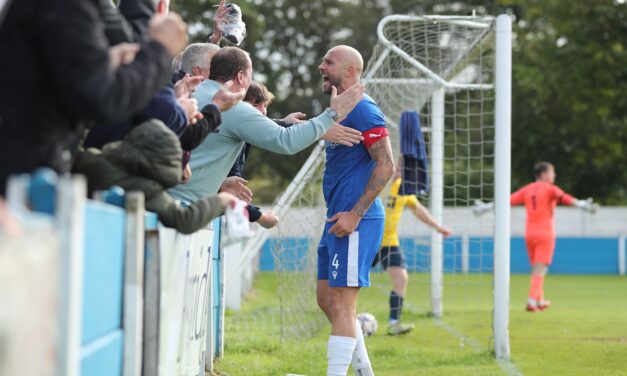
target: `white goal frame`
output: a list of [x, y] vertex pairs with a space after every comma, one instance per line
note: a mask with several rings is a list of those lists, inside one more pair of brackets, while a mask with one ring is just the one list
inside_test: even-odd
[[[495, 90], [495, 181], [494, 200], [495, 208], [494, 249], [494, 273], [493, 280], [494, 288], [493, 323], [494, 351], [497, 359], [509, 359], [510, 354], [508, 329], [509, 321], [510, 253], [510, 206], [509, 202], [511, 173], [511, 54], [512, 23], [510, 15], [501, 15], [496, 17], [495, 76], [494, 84], [468, 84], [452, 82], [434, 72], [385, 37], [384, 28], [387, 23], [395, 21], [434, 21], [475, 28], [487, 29], [494, 26], [481, 22], [476, 22], [478, 17], [452, 16], [424, 16], [390, 15], [380, 21], [377, 30], [379, 42], [384, 45], [385, 49], [369, 70], [363, 81], [366, 85], [370, 82], [395, 84], [399, 80], [406, 84], [408, 80], [372, 78], [390, 54], [396, 54], [424, 74], [428, 79], [418, 79], [437, 84], [431, 95], [431, 183], [430, 206], [431, 214], [439, 224], [442, 220], [444, 195], [444, 173], [443, 169], [445, 104], [445, 90]], [[431, 239], [431, 312], [436, 317], [441, 317], [443, 313], [443, 240], [441, 234], [432, 230]], [[396, 119], [385, 119], [394, 127]]]

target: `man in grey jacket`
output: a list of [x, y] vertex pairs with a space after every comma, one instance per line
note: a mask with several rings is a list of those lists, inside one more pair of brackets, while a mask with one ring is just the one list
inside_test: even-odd
[[[191, 180], [184, 185], [179, 185], [169, 190], [176, 198], [192, 202], [217, 193], [244, 144], [249, 143], [257, 147], [282, 154], [294, 154], [304, 149], [318, 140], [332, 127], [343, 127], [334, 124], [344, 118], [362, 98], [365, 87], [358, 82], [338, 96], [334, 87], [329, 107], [321, 114], [297, 126], [283, 128], [262, 114], [249, 103], [242, 102], [222, 114], [222, 122], [219, 133], [210, 134], [201, 145], [194, 149], [190, 162], [193, 173]], [[194, 94], [200, 107], [210, 103], [213, 96], [226, 81], [233, 81], [232, 91], [247, 90], [252, 80], [253, 67], [249, 55], [244, 51], [235, 47], [225, 47], [215, 54], [212, 59], [209, 79], [198, 86]], [[336, 138], [329, 141], [337, 143], [345, 143], [347, 139], [354, 138], [353, 134], [348, 132], [334, 132]]]

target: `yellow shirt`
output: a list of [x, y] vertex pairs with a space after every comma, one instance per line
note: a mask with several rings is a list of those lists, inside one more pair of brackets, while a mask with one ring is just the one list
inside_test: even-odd
[[399, 241], [397, 229], [399, 223], [405, 206], [409, 206], [413, 207], [417, 206], [419, 201], [415, 195], [399, 195], [398, 193], [401, 182], [400, 178], [393, 182], [389, 194], [385, 212], [385, 225], [382, 246], [399, 246]]

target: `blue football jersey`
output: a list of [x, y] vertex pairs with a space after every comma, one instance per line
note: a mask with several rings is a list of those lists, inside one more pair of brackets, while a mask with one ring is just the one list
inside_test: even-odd
[[[326, 142], [326, 161], [323, 182], [323, 191], [327, 206], [327, 216], [331, 217], [338, 212], [350, 211], [362, 195], [376, 164], [369, 154], [367, 148], [383, 137], [387, 136], [387, 128], [382, 111], [371, 97], [365, 96], [340, 124], [360, 131], [365, 139], [360, 144], [350, 147]], [[384, 218], [384, 209], [381, 200], [377, 197], [363, 218], [368, 219], [379, 219]]]

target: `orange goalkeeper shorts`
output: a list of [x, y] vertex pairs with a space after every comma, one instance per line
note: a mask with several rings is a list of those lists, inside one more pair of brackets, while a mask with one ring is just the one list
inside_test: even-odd
[[539, 263], [550, 265], [552, 262], [555, 246], [555, 237], [549, 236], [550, 237], [544, 236], [539, 237], [537, 236], [526, 236], [526, 243], [530, 264], [533, 265]]

